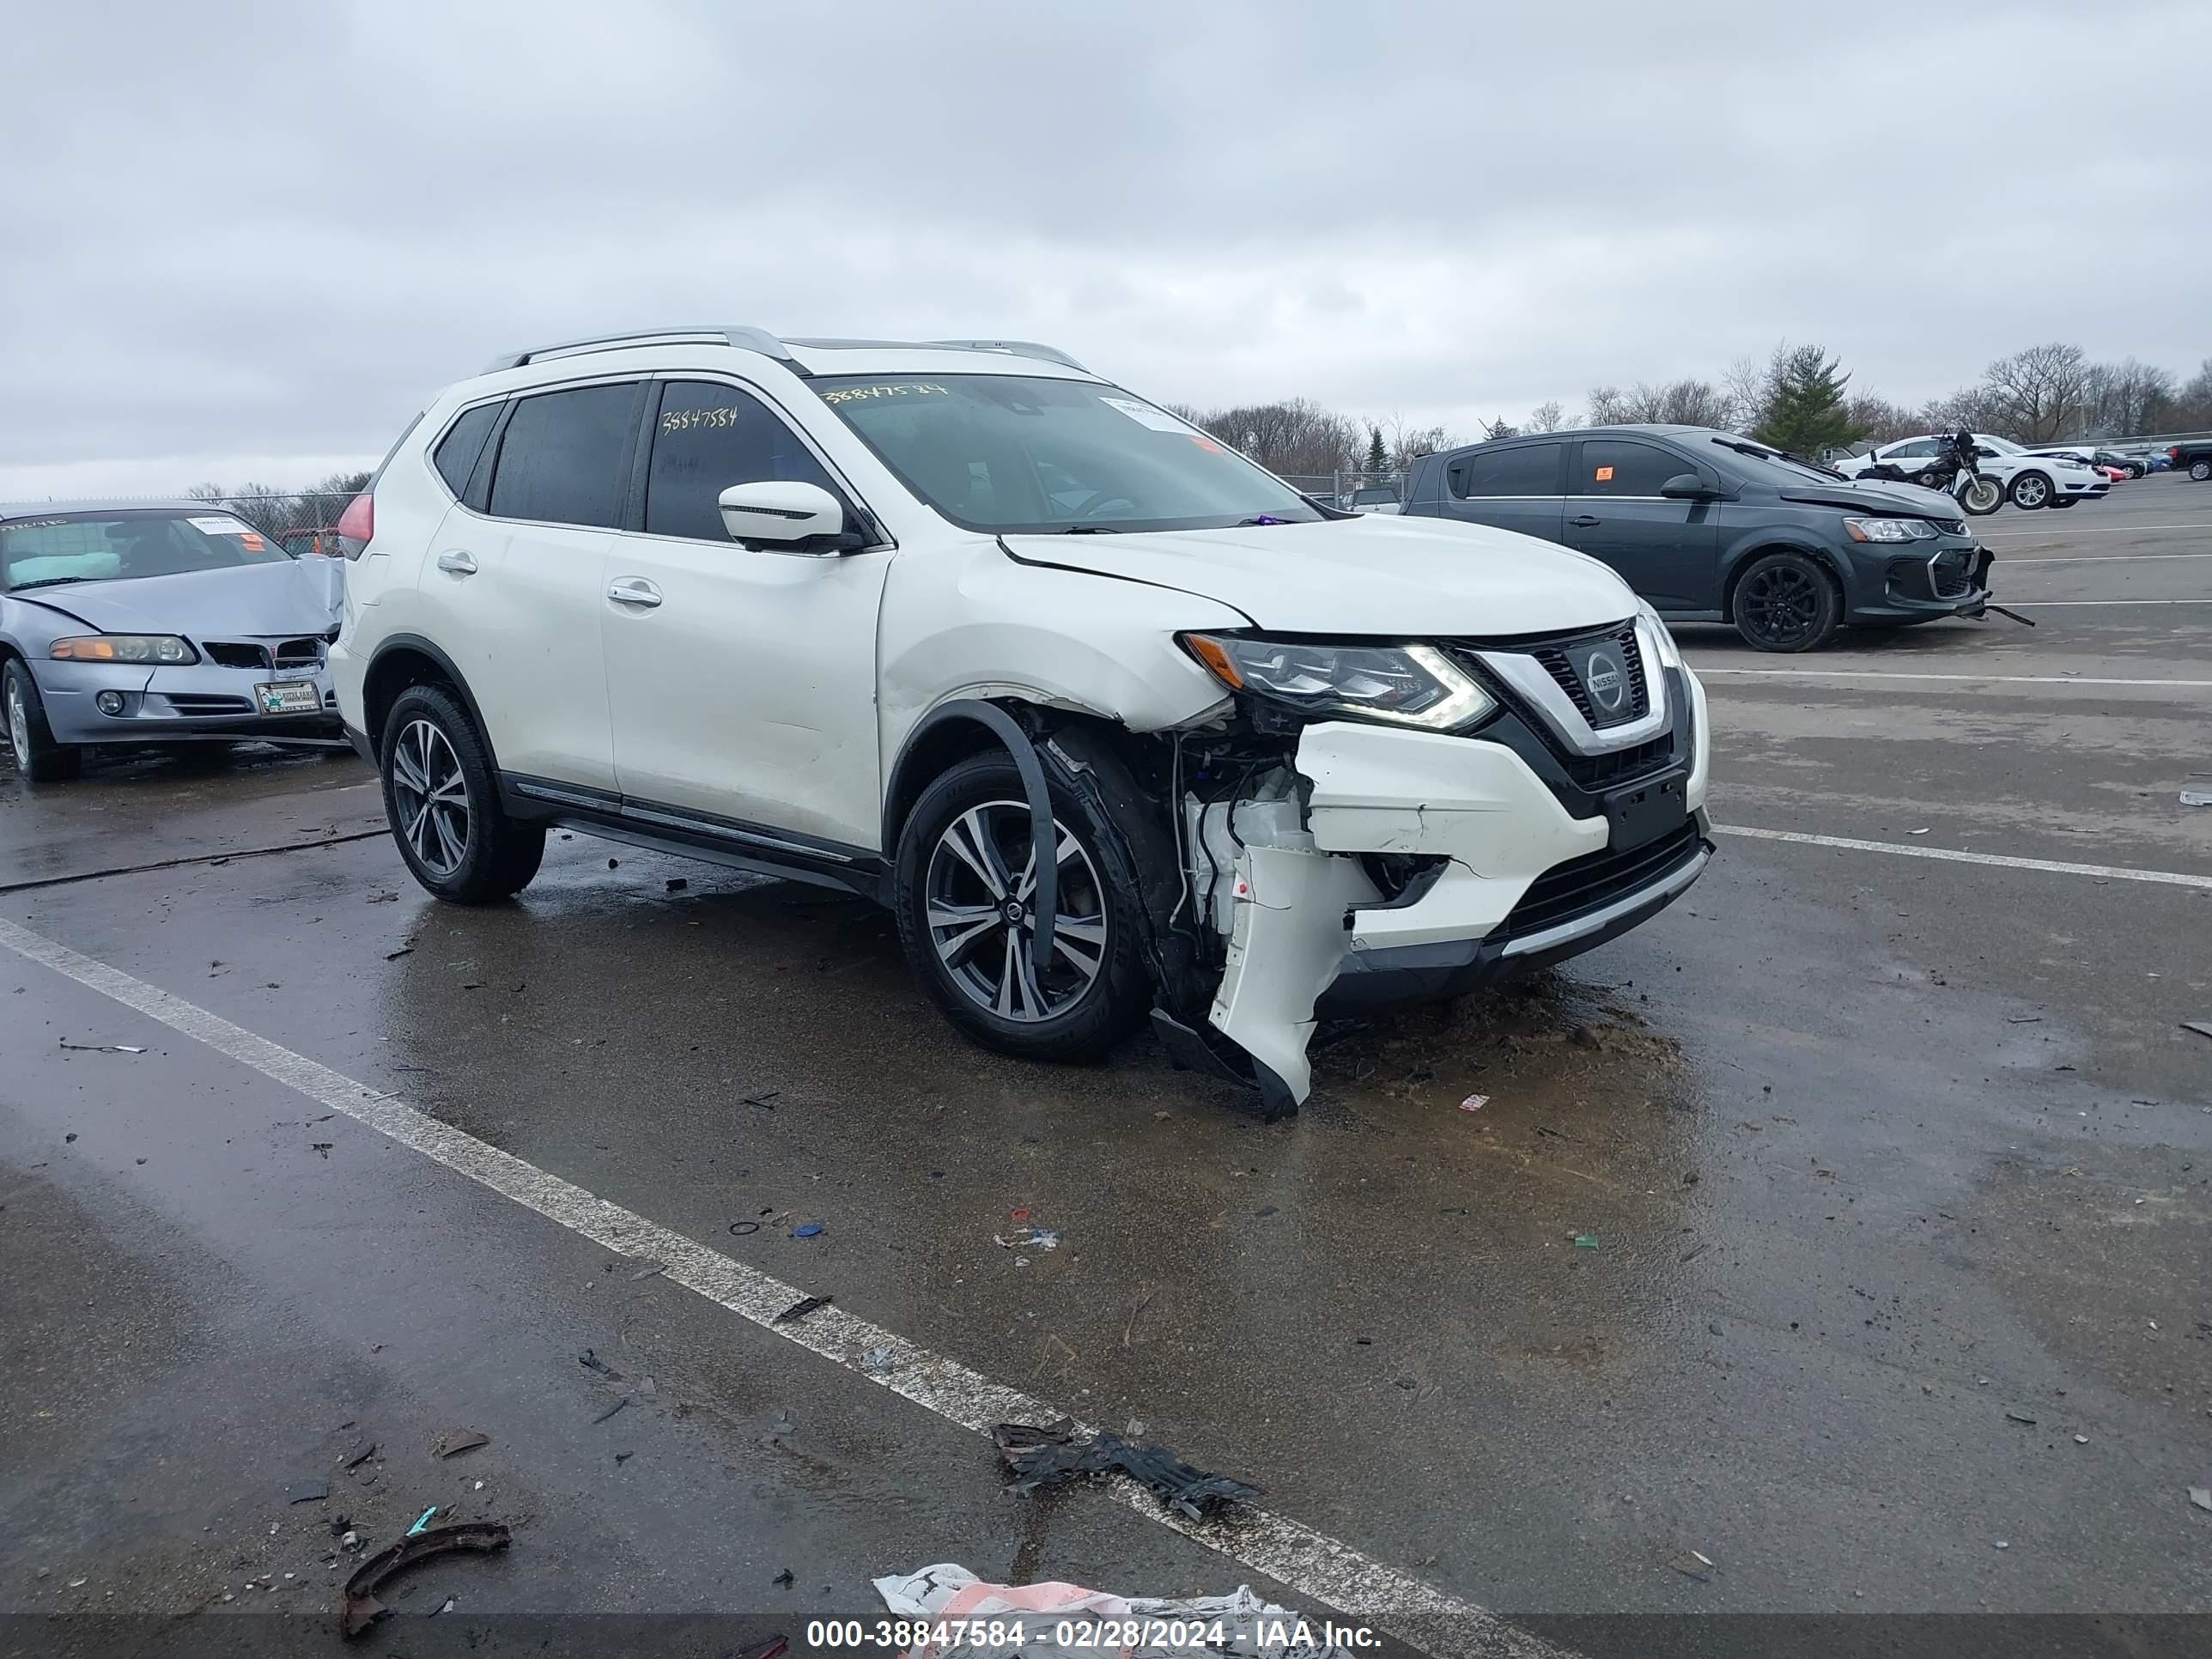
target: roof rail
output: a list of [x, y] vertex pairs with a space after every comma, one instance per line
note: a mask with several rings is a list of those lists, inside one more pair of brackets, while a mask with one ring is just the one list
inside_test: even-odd
[[923, 343], [933, 346], [980, 351], [991, 351], [1028, 357], [1056, 363], [1086, 374], [1090, 372], [1085, 366], [1069, 355], [1055, 348], [1038, 343], [1016, 340], [938, 340]]
[[764, 330], [749, 325], [708, 325], [644, 329], [564, 341], [496, 356], [481, 372], [489, 374], [520, 367], [545, 358], [663, 343], [717, 343], [752, 350], [797, 367], [787, 345]]

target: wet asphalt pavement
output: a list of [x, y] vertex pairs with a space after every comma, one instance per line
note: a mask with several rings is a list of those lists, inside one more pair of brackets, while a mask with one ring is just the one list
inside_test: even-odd
[[[1328, 1048], [1302, 1115], [1263, 1126], [1139, 1039], [1102, 1068], [1040, 1069], [969, 1048], [921, 1001], [872, 908], [574, 836], [516, 905], [473, 913], [435, 905], [403, 869], [365, 766], [258, 750], [226, 765], [136, 760], [34, 791], [0, 782], [0, 915], [1000, 1382], [1267, 1488], [1266, 1508], [1572, 1649], [1657, 1650], [1577, 1613], [2202, 1613], [2212, 1590], [2212, 888], [1727, 836], [1711, 873], [1673, 911], [1552, 976], [1449, 1010], [1412, 1011]], [[95, 990], [0, 949], [0, 1613], [157, 1614], [147, 1652], [271, 1607], [326, 1618], [338, 1514], [377, 1548], [431, 1504], [515, 1526], [508, 1555], [441, 1562], [393, 1586], [402, 1615], [725, 1613], [777, 1631], [829, 1612], [877, 1616], [870, 1577], [956, 1560], [991, 1579], [1065, 1579], [1147, 1595], [1255, 1589], [1322, 1617], [1328, 1607], [1097, 1493], [1006, 1497], [988, 1441], [756, 1325]], [[2003, 599], [2040, 624], [1950, 623], [1800, 658], [1756, 655], [1717, 629], [1681, 630], [1712, 696], [1722, 825], [2212, 878], [2212, 813], [2176, 798], [2212, 786], [2212, 489], [2153, 477], [2092, 507], [1985, 520]], [[1060, 1248], [1006, 1247], [1023, 1210]], [[490, 1443], [441, 1461], [433, 1443], [466, 1429]], [[1513, 1638], [1486, 1626], [1438, 1655]]]

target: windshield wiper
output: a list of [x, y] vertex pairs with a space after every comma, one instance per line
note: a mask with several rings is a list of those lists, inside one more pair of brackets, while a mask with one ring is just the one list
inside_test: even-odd
[[1113, 527], [1103, 526], [1073, 526], [1060, 533], [1066, 535], [1085, 535], [1121, 533]]
[[36, 580], [18, 585], [7, 591], [19, 592], [52, 586], [82, 582], [94, 579], [79, 576], [66, 575]]

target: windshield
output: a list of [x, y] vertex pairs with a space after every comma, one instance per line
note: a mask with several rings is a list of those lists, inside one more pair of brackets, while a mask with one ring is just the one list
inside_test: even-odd
[[0, 523], [0, 588], [19, 590], [42, 585], [157, 576], [246, 565], [285, 562], [288, 556], [269, 538], [228, 513], [186, 513], [173, 509], [107, 509]]
[[1057, 533], [1219, 528], [1249, 523], [1309, 522], [1324, 516], [1291, 489], [1179, 418], [1108, 385], [1013, 375], [894, 376], [817, 378], [810, 384], [913, 493], [962, 526], [990, 532]]
[[1730, 453], [1732, 469], [1764, 482], [1797, 484], [1809, 481], [1826, 484], [1843, 480], [1844, 475], [1746, 440], [1716, 437], [1710, 441]]
[[2027, 453], [2022, 446], [2001, 437], [1977, 434], [1974, 441], [2002, 455], [2023, 455]]

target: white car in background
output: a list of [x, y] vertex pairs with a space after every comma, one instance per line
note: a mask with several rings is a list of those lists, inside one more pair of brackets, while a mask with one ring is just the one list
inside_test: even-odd
[[[2100, 471], [2072, 458], [2033, 453], [2011, 441], [1990, 434], [1975, 434], [1974, 437], [1979, 469], [2002, 486], [2010, 502], [2022, 510], [2070, 507], [2079, 501], [2100, 497], [2109, 492], [2111, 481]], [[1911, 471], [1917, 462], [1934, 466], [1945, 440], [1942, 434], [1925, 434], [1880, 446], [1865, 454], [1838, 459], [1832, 465], [1846, 477], [1856, 477], [1872, 465], [1887, 462]]]

